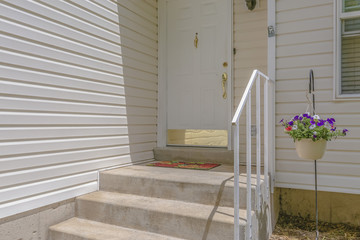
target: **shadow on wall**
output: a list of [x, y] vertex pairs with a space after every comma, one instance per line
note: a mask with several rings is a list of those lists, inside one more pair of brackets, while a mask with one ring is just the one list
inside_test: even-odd
[[[129, 2], [118, 6], [119, 36], [119, 43], [121, 47], [121, 62], [119, 62], [119, 67], [123, 75], [119, 77], [119, 85], [123, 86], [123, 91], [124, 101], [125, 109], [124, 113], [126, 132], [128, 139], [128, 151], [131, 163], [153, 159], [153, 149], [156, 145], [157, 101], [157, 67], [158, 63], [157, 58], [157, 9], [143, 2], [137, 3], [129, 3]], [[136, 14], [129, 9], [125, 8], [126, 4], [131, 8], [136, 8], [138, 13]], [[143, 13], [143, 16], [137, 15]], [[149, 7], [149, 9], [143, 9]]]

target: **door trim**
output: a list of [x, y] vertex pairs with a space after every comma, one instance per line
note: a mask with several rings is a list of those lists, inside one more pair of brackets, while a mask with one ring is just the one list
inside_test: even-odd
[[[166, 12], [167, 6], [167, 0], [159, 0], [158, 3], [158, 103], [157, 136], [157, 147], [165, 147], [167, 143], [167, 78], [167, 55], [166, 51], [167, 47], [167, 16]], [[227, 11], [228, 12], [226, 29], [229, 36], [228, 49], [229, 54], [230, 52], [230, 61], [228, 64], [229, 68], [227, 90], [229, 99], [227, 108], [228, 110], [228, 149], [231, 150], [232, 148], [232, 129], [231, 120], [233, 112], [233, 40], [233, 0], [230, 0]]]

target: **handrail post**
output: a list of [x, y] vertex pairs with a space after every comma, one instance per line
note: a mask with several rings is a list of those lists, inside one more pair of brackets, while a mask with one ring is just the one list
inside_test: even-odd
[[237, 122], [234, 127], [234, 178], [234, 240], [239, 240], [240, 233], [239, 230], [239, 179], [239, 122]]
[[247, 148], [246, 152], [247, 182], [247, 229], [248, 239], [252, 239], [252, 217], [251, 196], [251, 149], [252, 145], [251, 140], [251, 90], [248, 95], [246, 113], [246, 148]]
[[269, 88], [268, 81], [265, 81], [264, 88], [264, 173], [266, 192], [267, 203], [270, 197], [269, 180], [269, 130], [269, 104], [270, 102], [268, 98], [268, 90]]
[[260, 75], [258, 75], [256, 82], [256, 177], [257, 181], [256, 190], [257, 194], [256, 195], [256, 205], [258, 212], [260, 209], [260, 203], [261, 197], [260, 199], [261, 193], [260, 188], [261, 182], [260, 184], [261, 166], [261, 122], [260, 124], [261, 118], [261, 103], [260, 105], [261, 96]]

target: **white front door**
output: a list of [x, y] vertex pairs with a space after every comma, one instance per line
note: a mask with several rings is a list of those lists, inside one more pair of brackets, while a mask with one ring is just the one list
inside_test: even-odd
[[[167, 0], [167, 25], [166, 29], [167, 45], [166, 53], [167, 57], [167, 129], [195, 129], [218, 130], [228, 130], [231, 107], [231, 44], [232, 40], [231, 27], [231, 7], [232, 1], [226, 0]], [[227, 74], [227, 81], [223, 83], [223, 74]]]

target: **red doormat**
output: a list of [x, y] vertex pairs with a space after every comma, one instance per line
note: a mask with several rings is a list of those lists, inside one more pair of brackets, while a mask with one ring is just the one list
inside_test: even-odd
[[207, 170], [220, 166], [221, 164], [208, 163], [196, 162], [191, 162], [173, 161], [160, 161], [158, 162], [147, 164], [147, 166], [167, 167], [174, 168], [190, 169], [197, 170]]

